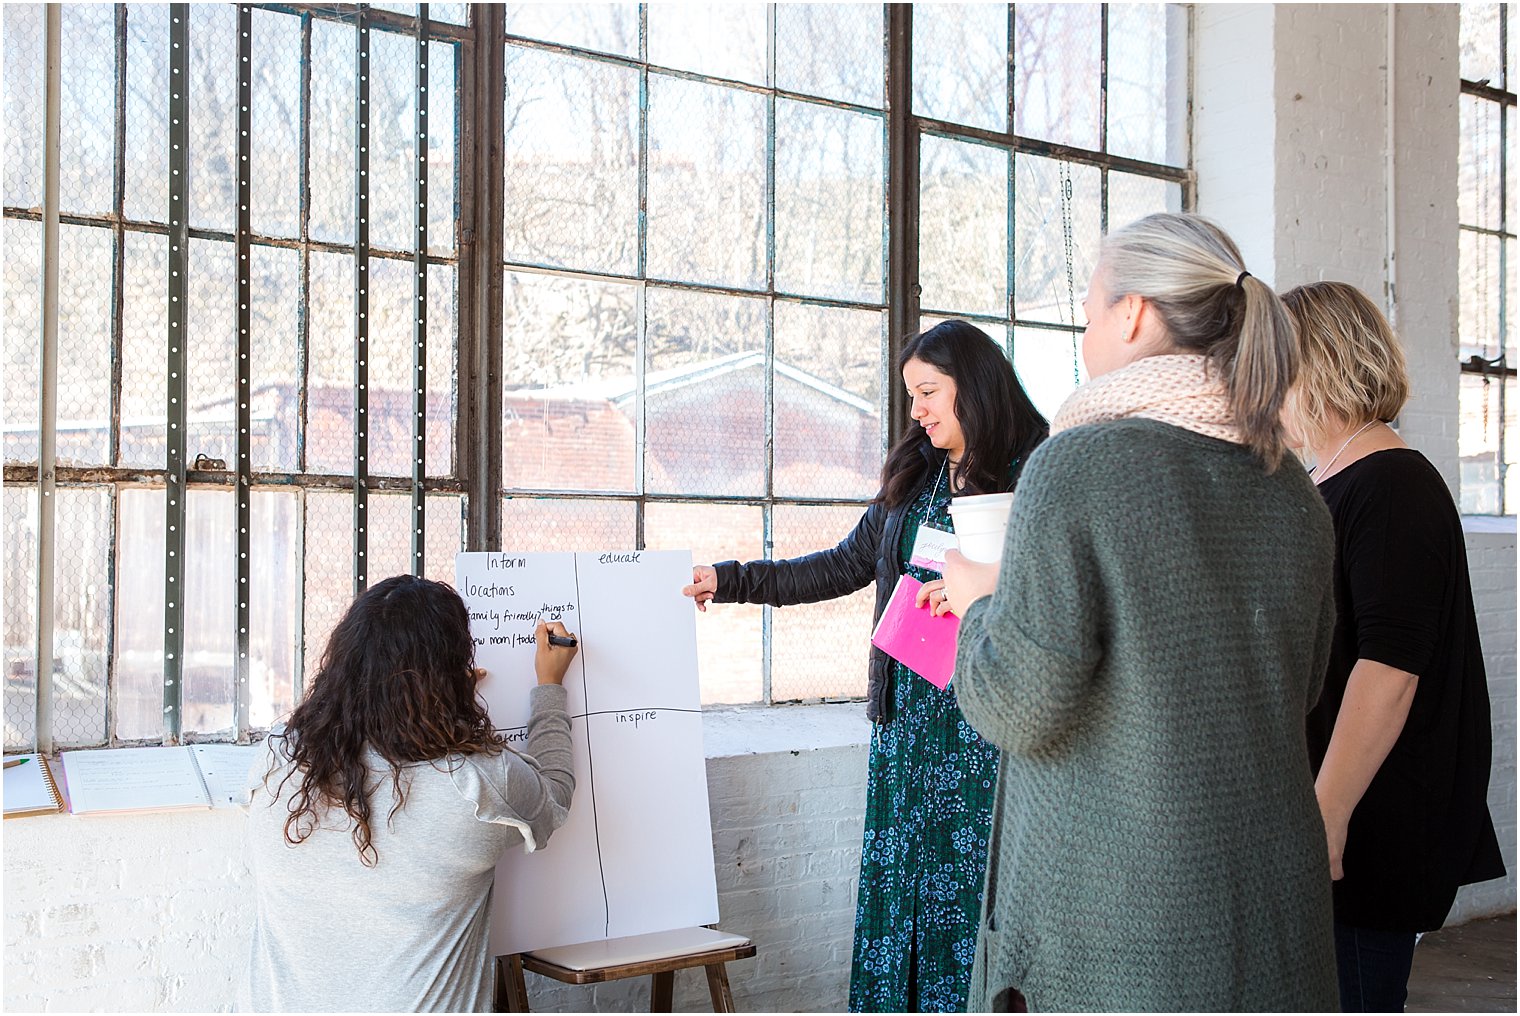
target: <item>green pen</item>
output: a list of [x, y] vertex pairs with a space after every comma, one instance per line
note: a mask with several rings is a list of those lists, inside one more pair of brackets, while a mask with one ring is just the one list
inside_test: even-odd
[[9, 769], [13, 767], [18, 766], [29, 760], [26, 756], [18, 758], [4, 761], [3, 769]]

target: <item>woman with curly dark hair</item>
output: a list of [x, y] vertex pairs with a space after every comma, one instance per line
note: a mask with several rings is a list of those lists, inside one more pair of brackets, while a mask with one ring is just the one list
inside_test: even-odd
[[548, 634], [567, 634], [558, 622], [538, 624], [532, 708], [524, 754], [512, 751], [495, 731], [475, 690], [478, 679], [466, 608], [455, 590], [442, 583], [399, 575], [376, 584], [357, 598], [332, 633], [311, 688], [282, 731], [270, 734], [268, 755], [254, 768], [245, 855], [254, 878], [256, 917], [249, 966], [236, 1000], [242, 1010], [487, 1011], [491, 1003], [487, 937], [494, 870], [501, 853], [518, 843], [537, 849], [567, 817], [573, 786], [570, 728], [562, 680], [576, 649], [549, 645]]

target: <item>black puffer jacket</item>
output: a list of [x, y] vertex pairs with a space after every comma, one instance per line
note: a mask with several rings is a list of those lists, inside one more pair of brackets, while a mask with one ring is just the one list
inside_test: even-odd
[[[787, 560], [724, 561], [714, 564], [718, 582], [714, 602], [762, 603], [777, 607], [822, 601], [854, 593], [875, 579], [877, 592], [872, 627], [879, 619], [902, 572], [899, 549], [906, 512], [930, 478], [937, 477], [945, 453], [925, 447], [924, 468], [914, 495], [901, 505], [890, 509], [880, 501], [871, 503], [853, 530], [836, 547]], [[872, 645], [870, 655], [867, 701], [867, 717], [878, 724], [890, 721], [892, 694], [891, 659]], [[1010, 471], [1010, 487], [1017, 470], [1017, 464]]]

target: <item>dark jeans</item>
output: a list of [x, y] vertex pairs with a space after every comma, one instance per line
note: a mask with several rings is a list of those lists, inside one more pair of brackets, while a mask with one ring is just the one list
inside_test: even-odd
[[1415, 932], [1388, 932], [1348, 926], [1337, 922], [1334, 927], [1341, 1007], [1343, 1012], [1403, 1012], [1416, 937]]

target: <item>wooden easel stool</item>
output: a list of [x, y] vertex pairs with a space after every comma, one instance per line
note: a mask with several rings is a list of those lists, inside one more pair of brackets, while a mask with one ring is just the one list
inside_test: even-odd
[[748, 938], [703, 927], [697, 927], [607, 940], [497, 957], [495, 969], [495, 1010], [499, 1012], [528, 1012], [524, 969], [570, 984], [590, 984], [651, 974], [650, 1012], [672, 1012], [674, 971], [698, 966], [705, 967], [714, 1012], [735, 1012], [725, 966], [728, 961], [754, 957], [757, 949]]

